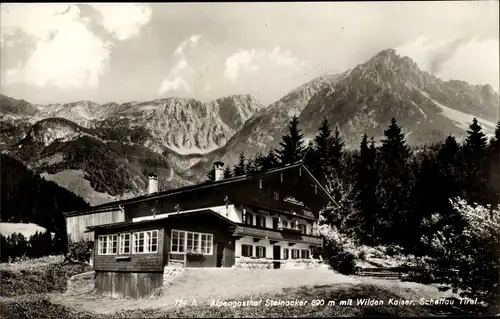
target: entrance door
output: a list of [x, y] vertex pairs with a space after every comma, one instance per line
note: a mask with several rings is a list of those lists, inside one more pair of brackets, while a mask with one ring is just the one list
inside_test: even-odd
[[277, 245], [274, 245], [273, 248], [273, 258], [274, 262], [273, 263], [273, 267], [274, 269], [278, 269], [280, 268], [280, 264], [279, 260], [281, 259], [281, 246]]
[[216, 267], [223, 267], [223, 265], [224, 249], [225, 243], [224, 242], [218, 242], [217, 245], [217, 260]]

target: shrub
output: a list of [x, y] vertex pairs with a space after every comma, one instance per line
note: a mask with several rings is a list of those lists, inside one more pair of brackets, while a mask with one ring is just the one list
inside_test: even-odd
[[69, 241], [68, 246], [68, 256], [69, 258], [83, 262], [89, 261], [90, 258], [94, 247], [94, 242], [89, 240], [90, 241], [81, 240], [80, 241], [72, 242], [74, 241]]
[[465, 201], [458, 199], [451, 201], [454, 211], [460, 215], [464, 222], [462, 227], [455, 227], [447, 224], [430, 239], [422, 238], [433, 250], [435, 257], [433, 263], [434, 268], [433, 275], [437, 281], [451, 285], [455, 290], [462, 289], [462, 295], [478, 299], [488, 303], [496, 313], [500, 312], [500, 307], [497, 303], [500, 299], [500, 246], [500, 211], [494, 211], [478, 205], [474, 207], [469, 205]]
[[356, 266], [355, 264], [356, 258], [355, 254], [359, 247], [355, 241], [344, 235], [335, 228], [327, 224], [325, 224], [313, 227], [313, 234], [321, 236], [324, 238], [324, 257], [332, 268], [345, 275], [354, 274], [356, 271]]
[[36, 259], [22, 260], [22, 258], [11, 263], [0, 264], [0, 296], [5, 296], [9, 297], [13, 296], [29, 294], [44, 293], [56, 291], [65, 291], [67, 286], [67, 279], [72, 276], [89, 270], [89, 268], [81, 264], [63, 265], [64, 256], [51, 256]]
[[366, 260], [366, 251], [362, 250], [358, 253], [358, 259], [364, 261]]

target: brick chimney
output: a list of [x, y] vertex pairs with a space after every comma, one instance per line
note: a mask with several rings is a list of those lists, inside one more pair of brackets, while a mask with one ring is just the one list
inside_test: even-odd
[[223, 166], [224, 168], [224, 163], [218, 161], [214, 163], [215, 173], [215, 181], [218, 181], [223, 179], [224, 177], [224, 171]]
[[149, 174], [148, 193], [149, 194], [153, 194], [158, 192], [158, 178], [157, 174], [151, 173], [153, 174]]

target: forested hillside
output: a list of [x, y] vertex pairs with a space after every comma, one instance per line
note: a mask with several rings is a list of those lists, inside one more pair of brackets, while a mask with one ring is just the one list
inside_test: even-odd
[[0, 160], [1, 182], [0, 180], [1, 192], [1, 208], [0, 221], [6, 222], [27, 223], [35, 223], [45, 228], [50, 232], [54, 233], [56, 245], [63, 251], [66, 249], [67, 244], [65, 220], [61, 212], [83, 209], [89, 206], [82, 198], [59, 186], [53, 182], [47, 181], [31, 171], [20, 162], [7, 154], [2, 152]]

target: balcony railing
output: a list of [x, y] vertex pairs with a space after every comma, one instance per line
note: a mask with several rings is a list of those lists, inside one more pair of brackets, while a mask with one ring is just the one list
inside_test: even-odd
[[305, 243], [312, 245], [323, 246], [323, 239], [320, 237], [310, 235], [306, 235], [299, 232], [291, 228], [292, 232], [287, 231], [287, 229], [280, 230], [272, 229], [266, 229], [253, 226], [245, 225], [237, 225], [233, 231], [233, 235], [238, 236], [250, 236], [266, 238], [270, 240], [284, 241], [298, 243], [298, 242]]

